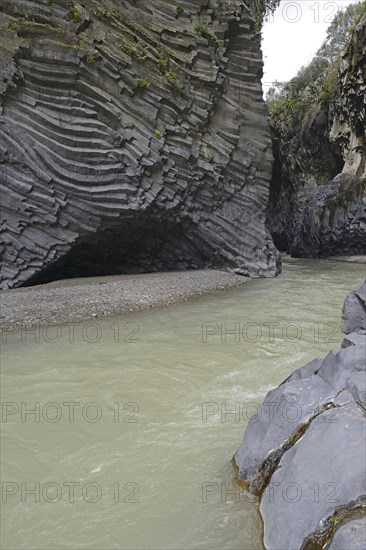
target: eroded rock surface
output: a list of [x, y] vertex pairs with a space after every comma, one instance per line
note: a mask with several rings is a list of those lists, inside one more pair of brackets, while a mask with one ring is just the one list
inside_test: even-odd
[[359, 548], [366, 547], [366, 537], [360, 523], [355, 531], [345, 527], [337, 537], [338, 529], [366, 514], [365, 446], [366, 435], [366, 336], [364, 325], [365, 299], [366, 281], [347, 296], [342, 313], [342, 329], [350, 332], [341, 349], [331, 351], [324, 359], [317, 359], [297, 370], [278, 387], [268, 393], [260, 410], [249, 422], [243, 441], [233, 460], [237, 470], [238, 479], [245, 484], [249, 491], [261, 498], [261, 511], [264, 522], [264, 542], [267, 550], [320, 550], [334, 538], [333, 548]]
[[316, 105], [306, 112], [302, 120], [282, 121], [272, 128], [275, 160], [268, 213], [268, 224], [276, 246], [294, 256], [307, 257], [319, 257], [366, 254], [366, 14], [355, 29], [341, 61], [338, 90], [334, 101]]
[[336, 532], [328, 550], [364, 550], [364, 542], [366, 539], [366, 516], [361, 518], [350, 521], [341, 526]]
[[344, 333], [348, 335], [353, 332], [362, 330], [366, 330], [366, 284], [363, 283], [347, 295], [342, 311], [341, 328]]
[[1, 52], [1, 175], [3, 190], [2, 218], [3, 264], [1, 286], [6, 288], [78, 275], [94, 275], [206, 267], [226, 268], [248, 276], [273, 276], [279, 272], [279, 257], [264, 223], [273, 159], [266, 109], [261, 90], [262, 61], [260, 44], [249, 2], [205, 0], [135, 2], [131, 0], [78, 3], [67, 0], [14, 0], [3, 2]]
[[[276, 470], [262, 497], [261, 504], [261, 513], [265, 521], [264, 543], [267, 550], [290, 549], [294, 550], [310, 544], [311, 538], [315, 548], [322, 548], [332, 533], [336, 518], [344, 515], [345, 519], [357, 516], [366, 505], [366, 492], [364, 442], [366, 437], [365, 428], [365, 417], [357, 406], [353, 403], [332, 411], [326, 412], [320, 416], [318, 422], [312, 422], [304, 437], [299, 440], [284, 456], [281, 462], [281, 467]], [[347, 507], [355, 509], [347, 511]]]

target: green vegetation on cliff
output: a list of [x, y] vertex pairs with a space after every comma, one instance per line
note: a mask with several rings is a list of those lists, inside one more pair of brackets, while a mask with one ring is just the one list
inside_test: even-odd
[[251, 6], [254, 12], [255, 17], [256, 21], [256, 27], [258, 31], [261, 31], [264, 21], [266, 17], [270, 12], [274, 12], [279, 5], [281, 0], [251, 0]]
[[326, 102], [336, 101], [338, 82], [338, 75], [342, 53], [351, 36], [353, 30], [366, 11], [366, 0], [355, 4], [351, 4], [345, 10], [338, 13], [327, 30], [327, 37], [313, 59], [308, 65], [301, 68], [297, 75], [288, 82], [278, 82], [268, 91], [267, 100], [271, 121], [274, 126], [280, 121], [289, 120], [295, 115], [301, 120], [305, 114], [312, 106]]

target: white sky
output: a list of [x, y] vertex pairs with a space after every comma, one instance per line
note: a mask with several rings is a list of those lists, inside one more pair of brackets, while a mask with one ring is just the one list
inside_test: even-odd
[[263, 30], [263, 41], [262, 46], [265, 65], [264, 69], [263, 86], [265, 95], [273, 80], [287, 81], [293, 77], [302, 66], [310, 62], [326, 37], [326, 29], [339, 10], [359, 0], [281, 0], [281, 4], [269, 21], [265, 23]]

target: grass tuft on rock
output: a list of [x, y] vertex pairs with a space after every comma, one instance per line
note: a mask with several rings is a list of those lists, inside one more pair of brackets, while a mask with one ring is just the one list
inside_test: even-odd
[[137, 79], [137, 83], [138, 87], [143, 89], [147, 89], [150, 87], [151, 83], [147, 78], [143, 77]]

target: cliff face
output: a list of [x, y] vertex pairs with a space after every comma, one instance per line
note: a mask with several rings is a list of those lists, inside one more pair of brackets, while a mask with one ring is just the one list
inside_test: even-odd
[[335, 114], [330, 132], [330, 141], [338, 146], [341, 151], [344, 162], [343, 172], [350, 173], [364, 179], [366, 178], [366, 13], [353, 33], [349, 44], [341, 61], [340, 71], [339, 75], [340, 79], [338, 96], [340, 100], [335, 106]]
[[365, 192], [366, 172], [366, 147], [365, 132], [366, 110], [366, 16], [364, 16], [354, 31], [342, 59], [338, 76], [339, 82], [335, 100], [314, 106], [306, 112], [301, 122], [297, 120], [272, 128], [275, 160], [268, 213], [268, 224], [276, 245], [294, 255], [309, 257], [366, 253], [366, 196]]
[[227, 268], [248, 276], [274, 276], [279, 270], [279, 257], [264, 223], [273, 161], [272, 148], [260, 83], [262, 69], [260, 41], [250, 9], [244, 1], [187, 0], [183, 3], [160, 0], [145, 2], [135, 0], [74, 2], [66, 0], [38, 1], [15, 0], [3, 2], [1, 92], [1, 176], [3, 188], [2, 221], [3, 255], [2, 288], [11, 287], [76, 275], [90, 275], [202, 267]]

